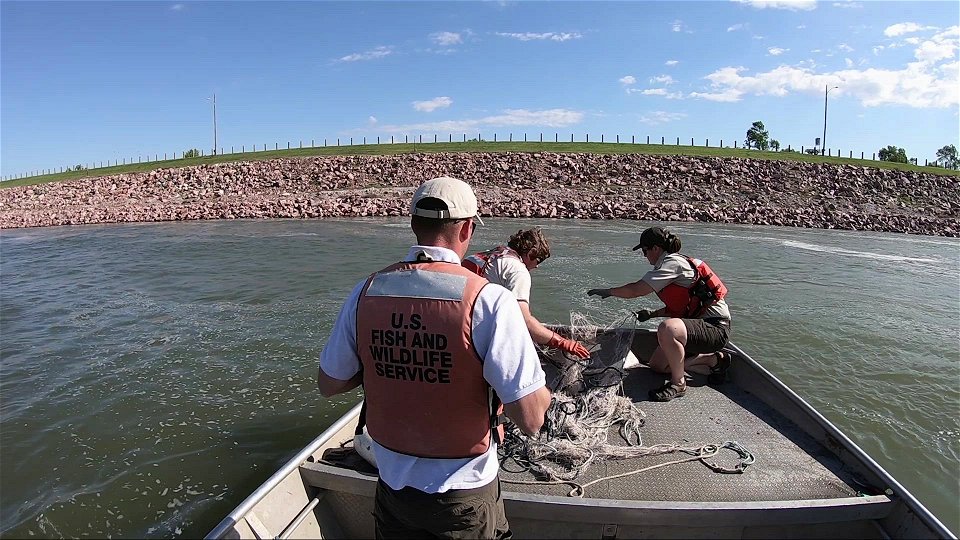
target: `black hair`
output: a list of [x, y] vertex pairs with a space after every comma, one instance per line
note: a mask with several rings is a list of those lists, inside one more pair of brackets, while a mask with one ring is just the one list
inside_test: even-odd
[[647, 228], [641, 235], [640, 245], [647, 248], [658, 246], [668, 253], [676, 253], [680, 251], [681, 247], [681, 241], [679, 237], [664, 228], [658, 227]]

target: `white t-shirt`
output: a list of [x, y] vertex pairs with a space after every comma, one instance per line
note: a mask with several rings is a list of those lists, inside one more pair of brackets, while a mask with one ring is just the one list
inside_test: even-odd
[[517, 258], [505, 255], [493, 257], [484, 275], [491, 283], [496, 283], [511, 291], [518, 301], [530, 303], [531, 283], [530, 273], [523, 262]]
[[[503, 287], [492, 284], [483, 287], [474, 306], [472, 335], [476, 351], [484, 361], [483, 376], [504, 403], [511, 403], [545, 386], [545, 377], [534, 345], [527, 330], [517, 300]], [[420, 458], [391, 451], [373, 441], [373, 449], [379, 468], [380, 478], [394, 490], [409, 486], [427, 493], [437, 493], [455, 489], [472, 489], [486, 485], [497, 477], [499, 466], [496, 443], [492, 441], [487, 452], [475, 458], [455, 459]], [[360, 371], [361, 363], [357, 351], [356, 313], [359, 296], [365, 283], [366, 278], [355, 286], [339, 313], [332, 333], [320, 356], [320, 367], [326, 375], [339, 380], [348, 380]], [[404, 261], [415, 261], [419, 253], [424, 252], [433, 260], [461, 264], [458, 255], [449, 249], [430, 246], [412, 246]]]

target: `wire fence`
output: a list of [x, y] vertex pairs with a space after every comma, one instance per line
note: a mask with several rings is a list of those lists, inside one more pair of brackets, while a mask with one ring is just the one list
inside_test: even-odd
[[[686, 146], [687, 138], [662, 136], [658, 137], [632, 135], [623, 137], [618, 134], [612, 137], [600, 134], [599, 138], [586, 133], [578, 141], [574, 133], [566, 134], [541, 132], [532, 136], [517, 134], [516, 141], [512, 132], [505, 137], [494, 132], [492, 138], [483, 138], [482, 133], [473, 134], [461, 133], [455, 137], [451, 132], [444, 137], [437, 134], [412, 136], [408, 135], [399, 136], [353, 137], [322, 139], [322, 144], [318, 144], [319, 139], [311, 139], [308, 146], [302, 139], [295, 146], [288, 140], [285, 147], [276, 141], [271, 149], [268, 144], [252, 144], [249, 148], [245, 145], [225, 147], [210, 150], [190, 150], [149, 154], [90, 162], [64, 167], [34, 170], [29, 172], [3, 176], [2, 181], [14, 180], [61, 173], [71, 171], [104, 169], [113, 167], [149, 163], [157, 163], [192, 158], [311, 148], [343, 147], [391, 144], [411, 144], [489, 142], [532, 142], [620, 144], [641, 144], [663, 146]], [[789, 146], [768, 149], [775, 152], [798, 152], [802, 154], [877, 161], [877, 152], [870, 153], [848, 150], [846, 155], [842, 155], [841, 149], [799, 146], [799, 149]], [[716, 140], [713, 146], [709, 138], [702, 140], [703, 145], [698, 145], [696, 139], [691, 137], [689, 147], [741, 149], [751, 150], [739, 144], [738, 139], [728, 139], [726, 147], [723, 139]], [[924, 166], [940, 167], [937, 163], [924, 159]], [[919, 166], [917, 158], [911, 158], [908, 162]]]

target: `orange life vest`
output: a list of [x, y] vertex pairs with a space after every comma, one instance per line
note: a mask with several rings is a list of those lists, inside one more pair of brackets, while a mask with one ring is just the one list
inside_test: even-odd
[[480, 291], [488, 282], [455, 263], [429, 261], [396, 263], [369, 277], [359, 298], [357, 313], [357, 349], [362, 363], [366, 410], [366, 423], [370, 436], [384, 447], [403, 454], [431, 458], [463, 458], [479, 456], [489, 450], [491, 434], [502, 440], [503, 430], [498, 421], [503, 406], [483, 377], [483, 363], [472, 342], [472, 310]]
[[703, 261], [680, 254], [690, 265], [694, 271], [693, 283], [688, 289], [673, 282], [656, 293], [666, 307], [666, 313], [669, 317], [692, 318], [698, 318], [712, 305], [726, 296], [728, 289], [712, 269]]
[[462, 266], [482, 277], [486, 277], [486, 272], [493, 263], [496, 258], [506, 256], [513, 257], [522, 260], [519, 254], [511, 248], [502, 245], [483, 252], [478, 252], [463, 259]]

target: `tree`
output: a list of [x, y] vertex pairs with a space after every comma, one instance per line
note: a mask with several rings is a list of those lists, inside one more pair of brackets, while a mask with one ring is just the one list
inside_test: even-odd
[[909, 163], [904, 149], [891, 145], [889, 145], [885, 148], [880, 149], [878, 154], [881, 161], [895, 162], [900, 163]]
[[769, 146], [769, 134], [761, 121], [755, 121], [747, 132], [744, 144], [745, 148], [754, 148], [760, 150], [767, 150]]
[[943, 147], [937, 151], [936, 155], [937, 157], [937, 163], [946, 168], [952, 169], [956, 169], [960, 168], [960, 159], [958, 156], [957, 148], [952, 144]]
[[774, 151], [779, 151], [780, 149], [780, 143], [779, 141], [774, 139], [775, 140], [771, 140], [769, 144], [770, 148]]
[[191, 158], [198, 157], [201, 155], [200, 154], [199, 150], [194, 148], [183, 153], [183, 158]]

